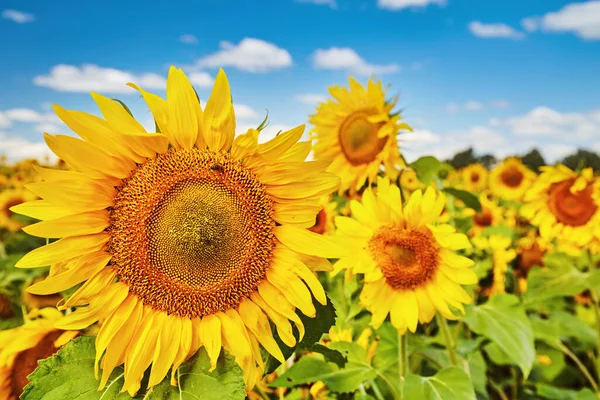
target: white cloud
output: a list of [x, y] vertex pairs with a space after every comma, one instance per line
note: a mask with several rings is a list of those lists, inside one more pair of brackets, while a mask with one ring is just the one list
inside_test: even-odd
[[43, 123], [34, 126], [34, 131], [41, 133], [42, 132], [53, 134], [59, 133], [62, 129], [60, 127], [54, 124], [48, 123]]
[[558, 138], [568, 137], [572, 139], [588, 139], [597, 138], [600, 134], [600, 109], [594, 110], [587, 112], [561, 112], [548, 107], [541, 106], [534, 109], [524, 115], [507, 119], [502, 124], [509, 126], [514, 134], [520, 136], [548, 136]]
[[317, 5], [325, 5], [330, 7], [333, 9], [337, 8], [337, 5], [335, 0], [297, 0], [298, 2], [303, 3], [311, 3]]
[[193, 85], [198, 87], [203, 88], [211, 87], [214, 81], [210, 74], [200, 71], [202, 72], [191, 72], [187, 74], [188, 78]]
[[377, 4], [379, 8], [391, 10], [399, 10], [407, 8], [422, 8], [427, 6], [431, 4], [436, 4], [442, 6], [446, 4], [446, 0], [378, 0]]
[[568, 4], [557, 11], [548, 13], [540, 17], [532, 17], [524, 18], [521, 22], [524, 28], [530, 31], [534, 31], [539, 29], [549, 32], [571, 32], [580, 37], [587, 40], [600, 40], [600, 0]]
[[577, 149], [575, 146], [568, 144], [544, 144], [543, 146], [539, 146], [539, 150], [542, 154], [547, 164], [548, 163], [553, 163], [562, 159], [566, 156], [573, 153], [577, 151]]
[[0, 128], [5, 128], [10, 126], [11, 124], [11, 122], [9, 118], [2, 112], [0, 112]]
[[520, 39], [524, 37], [524, 34], [505, 24], [501, 23], [496, 23], [486, 24], [479, 21], [474, 21], [467, 25], [472, 34], [478, 37], [485, 38], [507, 38]]
[[220, 50], [197, 61], [196, 65], [201, 68], [206, 67], [210, 68], [231, 66], [239, 69], [243, 71], [257, 73], [284, 68], [292, 65], [292, 57], [288, 51], [272, 43], [263, 40], [252, 38], [244, 38], [238, 45], [225, 41], [220, 42]]
[[257, 112], [249, 106], [244, 104], [234, 104], [234, 108], [236, 117], [236, 119], [246, 119], [250, 120], [258, 118], [259, 116], [258, 112]]
[[11, 125], [12, 122], [33, 123], [57, 123], [61, 120], [53, 113], [40, 113], [34, 110], [25, 108], [15, 108], [13, 109], [6, 110], [1, 113], [5, 119], [9, 123], [6, 125]]
[[0, 155], [6, 155], [10, 162], [29, 158], [34, 158], [41, 160], [48, 158], [54, 161], [58, 158], [51, 152], [46, 144], [42, 142], [32, 142], [23, 138], [15, 137], [8, 137], [7, 134], [0, 132]]
[[499, 108], [507, 108], [511, 105], [510, 104], [508, 101], [504, 100], [495, 100], [491, 102], [492, 107]]
[[360, 75], [384, 74], [397, 72], [400, 68], [397, 64], [377, 65], [368, 63], [351, 48], [344, 48], [332, 47], [328, 49], [317, 49], [313, 55], [313, 64], [315, 68], [335, 70], [345, 70], [353, 72]]
[[39, 86], [48, 87], [58, 91], [69, 92], [87, 92], [94, 91], [104, 93], [109, 93], [132, 94], [136, 92], [132, 89], [125, 84], [132, 81], [146, 89], [164, 89], [166, 82], [166, 78], [154, 73], [148, 73], [137, 75], [129, 72], [111, 68], [106, 68], [91, 64], [84, 64], [79, 66], [61, 64], [53, 67], [48, 75], [41, 75], [34, 77], [34, 83]]
[[310, 94], [300, 94], [296, 96], [296, 99], [300, 102], [308, 104], [314, 104], [322, 102], [324, 102], [328, 99], [325, 95], [317, 94], [312, 94], [308, 93]]
[[35, 19], [34, 15], [32, 14], [16, 10], [7, 9], [2, 12], [2, 17], [5, 19], [11, 20], [15, 22], [20, 24], [34, 21]]
[[194, 45], [198, 43], [198, 39], [195, 35], [191, 34], [184, 34], [179, 37], [179, 40], [181, 43]]
[[483, 104], [477, 101], [472, 100], [465, 103], [465, 104], [464, 108], [469, 111], [479, 111], [483, 109], [484, 108]]

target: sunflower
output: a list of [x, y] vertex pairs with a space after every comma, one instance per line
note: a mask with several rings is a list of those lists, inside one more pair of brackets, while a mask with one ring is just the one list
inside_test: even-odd
[[488, 171], [482, 164], [478, 163], [474, 163], [469, 165], [461, 170], [460, 173], [462, 178], [462, 182], [466, 190], [473, 192], [479, 192], [487, 188], [488, 175]]
[[489, 250], [492, 254], [493, 276], [492, 286], [487, 291], [488, 295], [492, 295], [506, 292], [506, 274], [508, 270], [508, 266], [511, 261], [515, 259], [516, 255], [516, 251], [511, 248], [512, 238], [501, 235], [491, 235], [487, 237], [478, 236], [473, 239], [473, 243], [477, 248]]
[[[95, 93], [91, 94], [106, 119], [56, 106], [55, 113], [84, 140], [75, 137], [45, 134], [45, 141], [56, 155], [70, 164], [74, 171], [39, 169], [45, 181], [27, 186], [43, 199], [12, 208], [17, 212], [43, 220], [24, 229], [33, 236], [62, 239], [26, 254], [15, 266], [25, 269], [51, 265], [51, 276], [27, 289], [34, 294], [56, 293], [83, 282], [62, 307], [81, 307], [57, 323], [61, 329], [81, 329], [103, 319], [96, 341], [96, 373], [101, 366], [100, 390], [116, 366], [124, 364], [124, 390], [133, 395], [139, 390], [144, 371], [152, 365], [148, 383], [150, 388], [161, 382], [172, 366], [171, 383], [176, 384], [174, 374], [183, 361], [204, 346], [214, 369], [222, 347], [232, 353], [243, 370], [248, 389], [261, 377], [264, 366], [260, 346], [283, 363], [283, 354], [273, 337], [270, 320], [286, 346], [296, 345], [290, 320], [303, 336], [304, 328], [296, 309], [310, 317], [316, 317], [311, 294], [321, 303], [326, 304], [325, 292], [310, 267], [328, 265], [319, 257], [322, 236], [308, 231], [320, 208], [319, 199], [337, 188], [340, 179], [326, 171], [329, 161], [304, 161], [310, 151], [310, 142], [300, 142], [304, 125], [286, 132], [263, 144], [258, 144], [258, 131], [252, 129], [234, 139], [235, 119], [229, 84], [224, 72], [219, 70], [210, 98], [203, 111], [193, 88], [182, 70], [171, 67], [168, 75], [166, 101], [132, 84], [146, 101], [161, 133], [149, 133], [117, 102]], [[307, 257], [291, 249], [296, 242], [307, 243]]]
[[547, 166], [541, 168], [542, 173], [524, 197], [526, 203], [521, 209], [522, 215], [530, 220], [533, 225], [539, 227], [541, 236], [547, 240], [559, 237], [579, 246], [584, 246], [596, 238], [600, 238], [600, 232], [598, 228], [600, 221], [600, 214], [598, 210], [600, 202], [598, 181], [595, 181], [592, 168], [586, 168], [578, 173], [561, 164], [555, 167]]
[[334, 223], [334, 218], [337, 214], [337, 208], [338, 204], [334, 201], [330, 201], [330, 196], [324, 196], [320, 201], [321, 207], [316, 216], [314, 225], [309, 228], [308, 227], [309, 231], [314, 232], [320, 234], [324, 234], [328, 235], [333, 233], [335, 228]]
[[485, 228], [502, 225], [504, 221], [504, 213], [503, 208], [498, 205], [496, 201], [484, 192], [478, 196], [481, 206], [481, 211], [477, 212], [470, 208], [465, 208], [463, 212], [464, 216], [472, 217], [472, 227], [469, 233], [472, 236], [476, 236], [481, 234]]
[[490, 173], [489, 186], [494, 195], [501, 199], [518, 201], [522, 199], [524, 194], [530, 187], [535, 178], [536, 174], [524, 165], [521, 160], [515, 157], [510, 157], [506, 159]]
[[5, 228], [11, 232], [17, 232], [24, 224], [20, 221], [18, 221], [13, 218], [14, 214], [10, 209], [14, 206], [33, 199], [30, 193], [22, 189], [14, 189], [3, 191], [0, 195], [0, 228]]
[[333, 161], [328, 170], [340, 176], [341, 180], [340, 191], [351, 190], [358, 190], [368, 181], [374, 181], [382, 165], [385, 165], [387, 175], [394, 179], [398, 176], [398, 166], [405, 167], [398, 148], [397, 135], [401, 129], [412, 130], [406, 123], [402, 122], [399, 113], [391, 114], [397, 100], [386, 101], [382, 83], [369, 80], [366, 88], [350, 76], [349, 88], [336, 86], [328, 89], [334, 99], [320, 104], [317, 108], [316, 113], [310, 116], [310, 123], [314, 125], [310, 135], [317, 141], [314, 145], [314, 157], [318, 160], [325, 159]]
[[18, 400], [28, 382], [27, 376], [34, 371], [38, 364], [38, 360], [46, 359], [51, 356], [62, 346], [67, 343], [80, 333], [76, 331], [63, 331], [54, 327], [55, 322], [61, 318], [62, 314], [54, 308], [47, 308], [40, 310], [33, 310], [28, 316], [31, 320], [18, 328], [0, 331], [0, 398], [4, 400]]
[[459, 233], [450, 224], [436, 224], [445, 204], [444, 194], [437, 194], [433, 188], [429, 188], [424, 192], [415, 190], [403, 208], [399, 188], [387, 180], [379, 177], [375, 194], [370, 187], [364, 192], [362, 202], [352, 201], [352, 217], [336, 217], [336, 225], [341, 245], [346, 247], [347, 253], [337, 261], [337, 268], [351, 268], [354, 273], [364, 274], [365, 284], [360, 297], [362, 303], [372, 314], [371, 324], [377, 329], [390, 313], [392, 324], [403, 334], [407, 328], [414, 333], [418, 322], [429, 322], [437, 311], [448, 319], [457, 319], [450, 306], [464, 313], [463, 305], [472, 302], [471, 296], [460, 285], [477, 283], [477, 276], [468, 267], [474, 265], [473, 261], [453, 251], [472, 247], [466, 235]]
[[418, 180], [416, 172], [412, 169], [408, 168], [404, 168], [400, 176], [400, 187], [404, 190], [410, 192], [424, 187], [424, 185]]

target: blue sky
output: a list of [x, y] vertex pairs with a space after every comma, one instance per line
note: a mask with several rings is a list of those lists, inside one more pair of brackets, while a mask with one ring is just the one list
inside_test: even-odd
[[107, 0], [103, 4], [65, 0], [58, 8], [50, 2], [6, 1], [2, 3], [0, 23], [0, 88], [0, 152], [14, 159], [43, 154], [42, 133], [70, 133], [51, 113], [50, 104], [97, 113], [88, 91], [93, 90], [125, 101], [144, 126], [153, 126], [146, 107], [137, 94], [122, 84], [131, 79], [161, 95], [169, 65], [178, 65], [188, 72], [202, 99], [207, 99], [218, 65], [224, 67], [230, 79], [240, 130], [258, 124], [268, 108], [271, 123], [267, 137], [280, 129], [305, 123], [329, 85], [345, 83], [349, 74], [364, 82], [371, 74], [391, 85], [390, 94], [400, 93], [399, 105], [416, 132], [401, 136], [401, 143], [409, 160], [429, 152], [442, 158], [472, 145], [480, 152], [491, 152], [500, 157], [538, 146], [551, 162], [578, 147], [600, 149], [600, 0], [581, 2], [549, 0], [278, 0], [157, 3]]

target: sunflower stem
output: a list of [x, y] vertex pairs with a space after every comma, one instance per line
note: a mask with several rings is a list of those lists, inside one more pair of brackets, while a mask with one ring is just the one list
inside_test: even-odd
[[408, 333], [402, 334], [398, 330], [398, 355], [399, 369], [400, 399], [403, 400], [405, 399], [404, 390], [404, 383], [406, 379], [408, 372], [408, 345], [407, 341]]
[[443, 316], [438, 313], [437, 316], [438, 324], [445, 341], [446, 345], [452, 365], [456, 366], [460, 366], [458, 357], [456, 351], [456, 343], [453, 337], [450, 332], [448, 324], [446, 320]]
[[[596, 322], [596, 330], [597, 354], [595, 358], [595, 364], [598, 382], [600, 382], [600, 304], [600, 300], [598, 294], [596, 290], [592, 289], [591, 291], [592, 302], [594, 310]], [[595, 392], [600, 393], [597, 387]]]

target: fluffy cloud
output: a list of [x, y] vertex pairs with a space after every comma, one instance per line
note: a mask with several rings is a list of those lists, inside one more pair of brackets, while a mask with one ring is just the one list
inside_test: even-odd
[[524, 34], [505, 24], [501, 23], [496, 23], [486, 24], [479, 21], [474, 21], [467, 25], [472, 34], [478, 37], [485, 38], [505, 38], [520, 39], [524, 37]]
[[300, 102], [308, 104], [314, 104], [322, 102], [324, 102], [328, 99], [325, 95], [317, 94], [300, 94], [296, 96], [296, 99]]
[[0, 112], [0, 128], [5, 128], [11, 125], [11, 122], [9, 118], [2, 112]]
[[15, 22], [20, 24], [34, 21], [35, 19], [34, 15], [29, 13], [27, 13], [20, 11], [8, 9], [2, 12], [2, 17], [5, 19], [11, 20]]
[[381, 8], [395, 11], [407, 8], [422, 8], [427, 6], [431, 4], [436, 4], [442, 6], [446, 4], [446, 0], [378, 0], [377, 4], [379, 8]]
[[263, 40], [252, 38], [244, 38], [238, 45], [225, 41], [220, 42], [220, 50], [197, 61], [196, 66], [202, 68], [208, 67], [212, 68], [224, 66], [231, 66], [247, 72], [258, 73], [285, 68], [292, 65], [292, 57], [288, 51], [272, 43], [267, 42]]
[[580, 37], [587, 40], [600, 40], [600, 0], [568, 4], [557, 11], [548, 13], [540, 17], [531, 17], [523, 19], [521, 23], [526, 30], [531, 31], [541, 30], [551, 32], [571, 32]]
[[53, 124], [60, 123], [60, 119], [53, 113], [40, 113], [34, 110], [25, 108], [13, 108], [15, 109], [10, 109], [0, 112], [0, 126], [6, 127], [11, 126], [13, 122], [26, 123], [49, 124]]
[[317, 49], [313, 55], [313, 63], [314, 67], [319, 69], [342, 70], [350, 71], [360, 75], [385, 74], [397, 72], [400, 68], [397, 64], [377, 65], [368, 63], [351, 48], [344, 48], [332, 47], [328, 49]]
[[253, 120], [259, 118], [259, 114], [254, 109], [247, 105], [243, 104], [234, 104], [234, 108], [236, 117], [236, 119], [244, 119]]
[[507, 108], [511, 105], [510, 104], [508, 101], [504, 100], [495, 100], [491, 102], [492, 107], [499, 108]]
[[5, 155], [11, 161], [15, 161], [29, 158], [44, 159], [46, 157], [55, 162], [56, 157], [49, 149], [45, 143], [41, 142], [32, 142], [28, 140], [14, 136], [10, 137], [7, 134], [0, 132], [0, 155]]
[[561, 112], [551, 108], [542, 106], [534, 109], [524, 115], [507, 119], [500, 124], [510, 127], [513, 134], [520, 136], [543, 136], [559, 138], [567, 136], [572, 139], [591, 139], [597, 137], [600, 131], [600, 109], [594, 110], [587, 112]]
[[179, 40], [181, 43], [194, 45], [198, 43], [198, 40], [196, 36], [192, 34], [184, 34], [179, 37]]
[[197, 87], [204, 88], [211, 87], [214, 81], [214, 80], [211, 76], [211, 75], [205, 72], [192, 72], [188, 74], [187, 73], [188, 78], [192, 84], [193, 85]]
[[462, 104], [454, 103], [450, 103], [445, 106], [445, 110], [449, 113], [453, 114], [461, 110], [472, 111], [481, 111], [487, 107], [500, 108], [507, 108], [511, 105], [508, 101], [504, 100], [495, 100], [488, 103], [483, 103], [479, 101], [474, 100], [470, 100]]
[[481, 103], [477, 101], [471, 100], [472, 101], [468, 101], [465, 105], [465, 109], [469, 111], [478, 111], [483, 109], [484, 107], [485, 106]]
[[311, 3], [317, 5], [325, 5], [330, 7], [334, 9], [337, 8], [337, 5], [335, 0], [297, 0], [298, 2], [303, 3]]
[[154, 73], [148, 73], [137, 75], [129, 72], [111, 68], [106, 68], [91, 64], [86, 64], [79, 66], [61, 64], [53, 67], [49, 74], [36, 76], [33, 81], [36, 85], [51, 88], [58, 91], [69, 92], [88, 92], [92, 91], [104, 93], [109, 93], [132, 94], [136, 92], [132, 89], [125, 84], [132, 81], [146, 89], [164, 89], [166, 82], [166, 78]]

